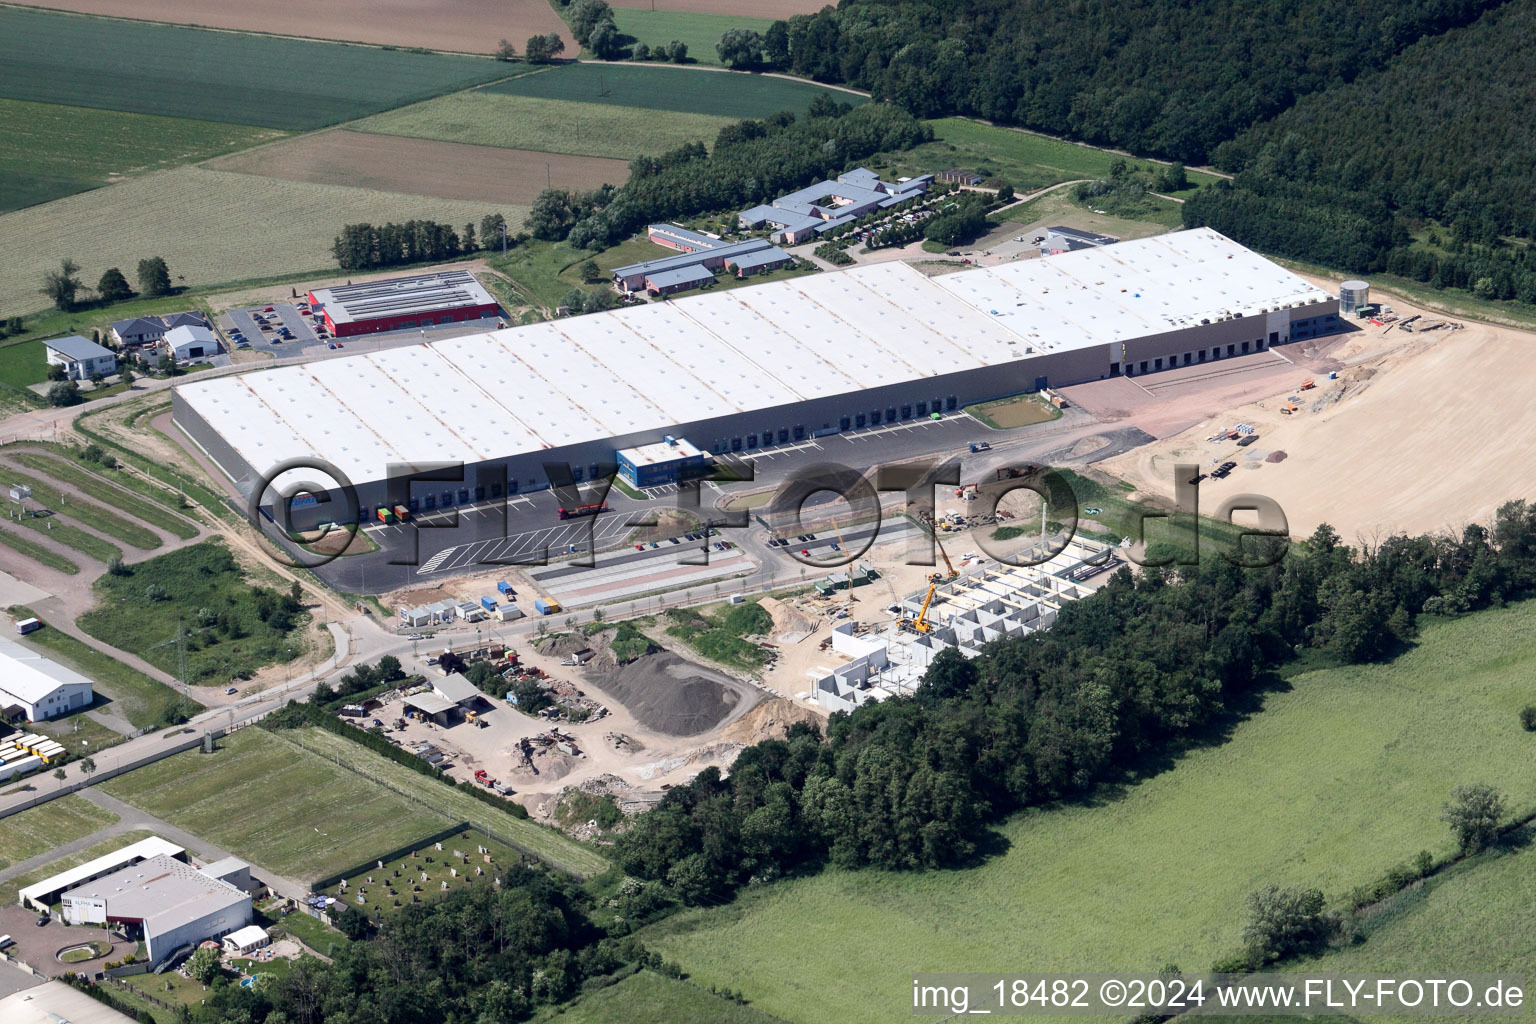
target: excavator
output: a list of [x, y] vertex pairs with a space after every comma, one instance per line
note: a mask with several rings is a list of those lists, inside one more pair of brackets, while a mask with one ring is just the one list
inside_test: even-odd
[[925, 633], [931, 631], [932, 627], [927, 618], [927, 613], [936, 589], [936, 585], [931, 582], [918, 616], [914, 619], [906, 618], [901, 619], [899, 624], [901, 628], [920, 633]]

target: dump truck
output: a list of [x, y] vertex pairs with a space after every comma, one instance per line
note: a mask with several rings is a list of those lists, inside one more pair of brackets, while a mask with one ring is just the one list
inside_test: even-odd
[[1298, 389], [1303, 391], [1315, 388], [1315, 382], [1311, 378], [1302, 382]]
[[594, 515], [609, 511], [609, 506], [605, 503], [593, 503], [568, 508], [562, 507], [557, 508], [557, 519], [566, 520]]

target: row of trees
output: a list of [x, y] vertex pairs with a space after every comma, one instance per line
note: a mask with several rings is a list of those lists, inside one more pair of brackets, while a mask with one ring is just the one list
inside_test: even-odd
[[932, 130], [901, 110], [885, 105], [869, 104], [850, 110], [828, 100], [802, 120], [785, 111], [760, 121], [744, 120], [723, 131], [712, 154], [699, 143], [687, 144], [657, 158], [641, 158], [631, 163], [631, 177], [625, 185], [578, 193], [560, 189], [546, 190], [536, 199], [526, 224], [536, 237], [567, 240], [572, 247], [600, 249], [613, 245], [652, 221], [688, 218], [709, 211], [738, 209], [764, 201], [836, 173], [877, 152], [909, 148], [932, 138]]
[[[551, 62], [563, 52], [565, 47], [564, 41], [558, 33], [553, 32], [546, 34], [537, 34], [528, 38], [525, 44], [524, 58], [528, 64], [546, 64]], [[494, 55], [497, 60], [508, 62], [516, 61], [518, 57], [515, 46], [508, 39], [502, 38]]]
[[[73, 311], [92, 299], [91, 291], [79, 277], [81, 268], [74, 260], [66, 258], [61, 260], [58, 268], [46, 271], [41, 291], [60, 311]], [[170, 271], [164, 258], [156, 256], [138, 261], [136, 272], [140, 293], [148, 297], [170, 294], [173, 289]], [[98, 281], [94, 298], [105, 305], [131, 298], [136, 294], [119, 268], [113, 267], [106, 270]]]
[[1265, 569], [1241, 569], [1222, 563], [1175, 570], [1118, 571], [1093, 598], [1069, 605], [1049, 632], [992, 643], [973, 661], [948, 650], [936, 659], [914, 697], [869, 704], [832, 718], [825, 743], [806, 728], [744, 750], [727, 779], [712, 769], [672, 792], [618, 841], [618, 860], [629, 874], [663, 882], [688, 903], [725, 899], [736, 887], [827, 862], [848, 868], [919, 869], [965, 865], [986, 848], [984, 825], [1025, 806], [1076, 796], [1193, 740], [1245, 701], [1268, 672], [1307, 648], [1343, 663], [1367, 662], [1395, 653], [1414, 637], [1419, 614], [1459, 614], [1536, 593], [1536, 509], [1521, 501], [1502, 506], [1492, 529], [1470, 526], [1458, 537], [1393, 537], [1366, 551], [1344, 546], [1331, 528], [1320, 527], [1301, 550]]
[[365, 223], [345, 225], [333, 243], [332, 254], [343, 270], [358, 270], [448, 259], [486, 249], [493, 250], [502, 245], [515, 245], [526, 240], [526, 235], [508, 236], [505, 215], [494, 213], [481, 217], [478, 236], [474, 222], [465, 223], [460, 231], [448, 224], [422, 220], [375, 225]]

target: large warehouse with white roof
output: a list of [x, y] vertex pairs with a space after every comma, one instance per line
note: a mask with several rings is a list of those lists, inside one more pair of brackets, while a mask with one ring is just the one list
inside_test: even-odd
[[[550, 486], [545, 463], [569, 464], [577, 481], [613, 464], [616, 451], [680, 436], [713, 453], [733, 452], [955, 410], [968, 404], [1040, 388], [1188, 365], [1252, 352], [1337, 329], [1337, 299], [1212, 230], [1201, 228], [1029, 261], [929, 278], [906, 264], [888, 263], [391, 350], [179, 385], [174, 392], [174, 421], [245, 491], [286, 459], [319, 458], [339, 468], [357, 488], [365, 516], [378, 504], [437, 507]], [[386, 479], [445, 461], [465, 464], [464, 483], [407, 486]]]

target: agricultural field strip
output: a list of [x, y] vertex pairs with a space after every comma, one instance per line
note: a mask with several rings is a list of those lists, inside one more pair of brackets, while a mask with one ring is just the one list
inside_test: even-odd
[[[507, 66], [490, 60], [204, 30], [163, 24], [81, 16], [32, 8], [0, 6], [0, 97], [288, 130], [316, 128], [508, 76]], [[145, 54], [177, 54], [174, 63], [143, 59]]]
[[345, 184], [388, 192], [430, 195], [445, 199], [521, 205], [531, 204], [541, 190], [550, 185], [585, 190], [605, 184], [621, 185], [628, 177], [628, 166], [621, 160], [573, 156], [358, 131], [331, 130], [211, 161], [205, 167], [319, 184]]
[[[829, 91], [811, 82], [683, 68], [629, 64], [581, 64], [564, 65], [541, 73], [501, 81], [481, 87], [481, 92], [612, 105], [639, 110], [658, 110], [723, 116], [733, 119], [760, 118], [785, 109], [800, 114], [819, 93]], [[836, 100], [857, 105], [867, 101], [865, 97], [834, 91]]]
[[725, 32], [735, 27], [763, 33], [772, 25], [772, 18], [743, 16], [735, 13], [721, 14], [659, 10], [614, 5], [613, 9], [615, 24], [621, 33], [632, 37], [654, 50], [675, 40], [687, 44], [689, 58], [704, 65], [721, 66], [716, 46]]
[[44, 103], [0, 99], [0, 137], [8, 141], [0, 153], [0, 211], [17, 209], [91, 189], [114, 181], [179, 164], [193, 162], [281, 138], [287, 133], [265, 128]]
[[516, 42], [519, 49], [530, 35], [557, 32], [566, 39], [567, 57], [576, 51], [568, 28], [545, 0], [456, 0], [448, 6], [431, 0], [393, 0], [385, 5], [364, 0], [264, 0], [251, 4], [211, 3], [190, 4], [185, 0], [11, 0], [24, 5], [182, 25], [196, 24], [207, 28], [286, 35], [404, 48], [422, 48], [471, 54], [491, 54], [500, 34]]
[[479, 90], [456, 93], [389, 111], [346, 125], [350, 130], [531, 151], [627, 160], [639, 155], [656, 155], [695, 140], [712, 144], [720, 129], [734, 120], [723, 116], [670, 111], [641, 113], [623, 106], [510, 95]]

